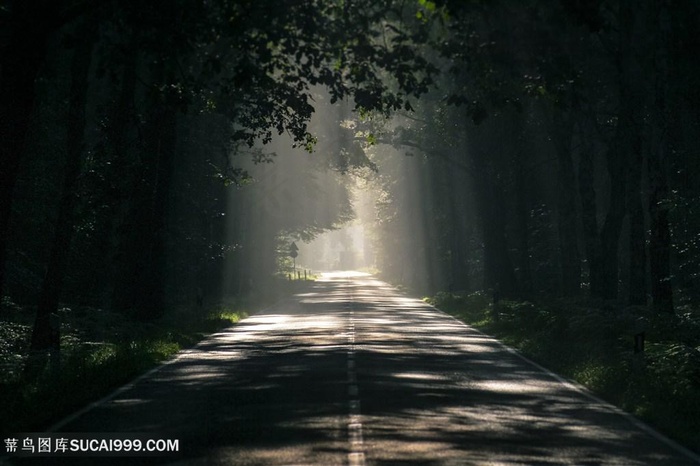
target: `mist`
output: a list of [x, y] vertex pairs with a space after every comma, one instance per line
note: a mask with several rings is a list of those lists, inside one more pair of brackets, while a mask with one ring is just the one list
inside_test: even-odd
[[[697, 390], [700, 300], [700, 63], [697, 58], [700, 11], [696, 2], [568, 2], [346, 1], [286, 2], [270, 1], [80, 2], [5, 1], [0, 8], [0, 314], [0, 366], [10, 368], [5, 383], [33, 392], [54, 383], [47, 374], [69, 353], [76, 361], [115, 360], [145, 342], [164, 342], [144, 357], [191, 345], [201, 337], [314, 286], [324, 272], [363, 272], [417, 298], [466, 306], [482, 302], [483, 320], [497, 329], [537, 308], [543, 327], [561, 330], [583, 325], [574, 314], [580, 310], [601, 328], [625, 328], [611, 346], [645, 330], [658, 351], [648, 366], [657, 369], [680, 354]], [[511, 306], [501, 322], [498, 305]], [[659, 368], [653, 381], [669, 375]]]
[[[42, 30], [32, 56], [39, 58], [16, 80], [36, 84], [19, 89], [4, 80], [10, 126], [3, 126], [8, 167], [3, 173], [1, 288], [11, 302], [40, 304], [36, 345], [47, 345], [49, 317], [66, 298], [147, 321], [163, 317], [171, 307], [190, 302], [211, 304], [263, 292], [298, 266], [308, 272], [351, 268], [369, 270], [418, 294], [483, 291], [511, 297], [558, 296], [618, 300], [671, 313], [697, 298], [696, 156], [696, 68], [686, 27], [698, 12], [690, 7], [669, 12], [675, 55], [661, 64], [636, 52], [650, 49], [659, 57], [672, 48], [658, 33], [659, 12], [647, 6], [633, 18], [649, 30], [571, 7], [535, 5], [532, 10], [505, 1], [480, 11], [476, 6], [424, 1], [414, 5], [295, 5], [270, 9], [265, 1], [248, 9], [218, 1], [196, 7], [182, 30], [164, 20], [186, 12], [185, 3], [163, 15], [157, 3], [148, 8], [133, 5], [98, 16], [80, 15]], [[77, 34], [88, 38], [78, 50], [70, 40]], [[603, 30], [614, 51], [595, 38]], [[5, 69], [19, 69], [10, 53]], [[297, 259], [290, 256], [292, 242], [299, 248]]]

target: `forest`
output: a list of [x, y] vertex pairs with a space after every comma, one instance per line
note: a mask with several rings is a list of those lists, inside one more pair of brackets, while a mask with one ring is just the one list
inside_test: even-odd
[[[700, 136], [700, 4], [692, 0], [289, 0], [173, 0], [169, 1], [1, 0], [0, 5], [0, 361], [3, 398], [16, 401], [2, 408], [8, 429], [37, 427], [60, 413], [17, 420], [33, 396], [54, 400], [76, 384], [91, 385], [86, 369], [112, 357], [124, 379], [144, 368], [124, 362], [138, 351], [135, 339], [157, 340], [170, 349], [192, 343], [187, 337], [155, 335], [168, 321], [204, 330], [239, 311], [239, 303], [253, 306], [303, 285], [290, 277], [289, 243], [300, 245], [294, 266], [313, 274], [322, 254], [309, 245], [333, 233], [342, 244], [344, 227], [361, 225], [365, 233], [361, 257], [325, 261], [327, 267], [359, 266], [501, 336], [586, 383], [643, 417], [657, 399], [673, 400], [653, 419], [663, 428], [690, 412], [676, 437], [700, 451], [700, 426], [689, 418], [700, 412], [700, 161], [697, 144]], [[546, 359], [564, 348], [532, 343], [559, 335], [581, 351], [601, 356], [575, 368]], [[635, 370], [633, 348], [633, 335], [647, 339], [645, 367]], [[77, 373], [59, 383], [51, 367], [76, 363]], [[608, 375], [591, 376], [590, 367], [604, 367]]]

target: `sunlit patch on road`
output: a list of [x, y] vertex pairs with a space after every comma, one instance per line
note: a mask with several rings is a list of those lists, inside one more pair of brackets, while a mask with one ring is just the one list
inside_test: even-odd
[[371, 274], [357, 271], [332, 271], [328, 272], [324, 272], [321, 274], [320, 281], [326, 281], [342, 279], [354, 279], [371, 276]]
[[295, 299], [285, 301], [203, 341], [155, 373], [62, 427], [74, 431], [157, 431], [180, 439], [188, 449], [185, 464], [301, 464], [344, 465], [419, 464], [433, 465], [590, 464], [675, 466], [697, 464], [692, 458], [683, 456], [603, 403], [594, 401], [552, 375], [526, 362], [494, 340], [362, 273], [330, 273]]
[[533, 380], [530, 382], [524, 382], [521, 380], [486, 380], [470, 382], [474, 389], [487, 391], [491, 393], [521, 393], [538, 394], [544, 401], [549, 396], [561, 391], [561, 386], [558, 382], [552, 381]]

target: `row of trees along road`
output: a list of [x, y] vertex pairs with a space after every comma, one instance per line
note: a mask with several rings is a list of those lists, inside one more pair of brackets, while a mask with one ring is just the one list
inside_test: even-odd
[[[700, 102], [697, 62], [699, 6], [694, 1], [628, 0], [537, 1], [352, 1], [192, 0], [158, 1], [25, 0], [0, 3], [1, 74], [0, 81], [0, 290], [17, 301], [39, 303], [31, 347], [42, 350], [57, 344], [49, 319], [61, 299], [110, 308], [146, 321], [162, 315], [173, 289], [184, 292], [222, 274], [226, 255], [255, 235], [243, 226], [256, 209], [242, 194], [232, 212], [239, 224], [235, 245], [226, 239], [226, 192], [246, 177], [231, 155], [253, 154], [284, 132], [298, 146], [312, 150], [321, 137], [309, 130], [318, 91], [332, 103], [347, 100], [363, 117], [355, 136], [375, 146], [372, 157], [353, 156], [358, 165], [380, 169], [369, 177], [382, 194], [375, 239], [380, 246], [379, 265], [389, 276], [404, 273], [412, 257], [420, 257], [426, 272], [414, 278], [435, 289], [497, 289], [504, 295], [581, 294], [585, 285], [593, 297], [651, 304], [660, 312], [674, 311], [674, 287], [682, 298], [697, 298], [699, 269], [696, 147]], [[380, 156], [387, 144], [419, 154], [420, 167], [400, 168]], [[275, 228], [316, 233], [334, 222], [332, 217], [319, 226], [306, 217], [300, 225], [275, 224]], [[422, 235], [412, 234], [397, 219], [421, 216]], [[350, 169], [347, 147], [328, 164], [342, 172]], [[168, 289], [168, 269], [192, 278]], [[398, 178], [411, 175], [411, 189], [399, 192]], [[236, 267], [233, 279], [245, 283], [245, 267]], [[345, 206], [334, 217], [346, 218]]]
[[[413, 113], [404, 112], [384, 128], [379, 141], [416, 155], [413, 161], [387, 161], [376, 182], [383, 196], [378, 208], [383, 212], [375, 236], [385, 251], [379, 267], [425, 291], [492, 289], [504, 296], [530, 296], [543, 293], [556, 296], [588, 296], [633, 305], [651, 304], [659, 312], [674, 313], [674, 296], [684, 304], [698, 298], [698, 197], [699, 63], [694, 56], [700, 44], [693, 30], [700, 19], [700, 8], [695, 2], [627, 1], [544, 2], [499, 0], [492, 2], [424, 2], [433, 21], [428, 52], [443, 72], [434, 91], [421, 100]], [[400, 220], [422, 212], [429, 212], [424, 235], [413, 234], [425, 218], [408, 229]], [[406, 170], [413, 170], [411, 190], [394, 183], [397, 176], [408, 176]], [[406, 277], [412, 259], [426, 272]]]
[[[226, 186], [234, 187], [246, 176], [230, 157], [247, 151], [264, 160], [257, 145], [269, 143], [279, 134], [286, 134], [294, 144], [311, 150], [317, 140], [307, 127], [314, 110], [312, 94], [322, 88], [331, 102], [349, 100], [357, 110], [385, 112], [405, 106], [406, 100], [427, 92], [435, 68], [411, 48], [414, 36], [426, 28], [415, 19], [416, 5], [386, 2], [176, 0], [164, 1], [21, 0], [0, 3], [1, 72], [0, 89], [0, 290], [19, 302], [38, 304], [31, 346], [36, 351], [59, 345], [50, 318], [63, 298], [77, 304], [107, 307], [145, 321], [162, 316], [171, 293], [192, 290], [200, 280], [222, 275], [224, 258], [235, 245], [225, 243]], [[168, 288], [168, 271], [198, 271], [198, 278]], [[246, 216], [255, 209], [241, 207], [231, 212]]]

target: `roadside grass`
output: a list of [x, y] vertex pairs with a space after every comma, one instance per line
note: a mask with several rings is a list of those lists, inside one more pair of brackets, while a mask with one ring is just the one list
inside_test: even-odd
[[179, 309], [156, 322], [142, 323], [132, 321], [119, 314], [97, 309], [60, 309], [62, 332], [60, 358], [51, 359], [39, 376], [30, 381], [24, 379], [22, 372], [28, 356], [28, 342], [31, 332], [32, 311], [24, 310], [0, 321], [0, 338], [5, 344], [0, 353], [0, 365], [3, 369], [0, 378], [0, 431], [7, 432], [40, 431], [67, 414], [100, 397], [171, 357], [181, 350], [192, 346], [209, 334], [233, 324], [248, 316], [245, 308], [218, 306], [200, 318], [184, 318], [187, 313]]
[[21, 374], [28, 357], [28, 347], [34, 315], [34, 310], [19, 307], [7, 300], [3, 301], [0, 316], [0, 423], [0, 432], [11, 433], [40, 431], [87, 404], [104, 396], [117, 387], [126, 383], [175, 355], [180, 350], [193, 346], [208, 335], [234, 324], [248, 316], [251, 310], [264, 308], [285, 296], [303, 289], [304, 284], [299, 282], [280, 283], [267, 294], [251, 299], [238, 299], [225, 301], [212, 306], [204, 312], [183, 306], [169, 309], [164, 318], [148, 323], [134, 321], [119, 313], [93, 308], [64, 308], [59, 311], [61, 322], [61, 342], [60, 359], [50, 360], [38, 377], [28, 382]]
[[[700, 312], [681, 308], [676, 315], [658, 315], [643, 307], [622, 308], [600, 303], [554, 300], [546, 303], [502, 300], [495, 306], [485, 293], [460, 295], [442, 292], [425, 300], [440, 309], [517, 349], [525, 356], [559, 374], [583, 385], [602, 398], [638, 417], [690, 449], [700, 453]], [[645, 351], [635, 353], [634, 335], [645, 334]]]

